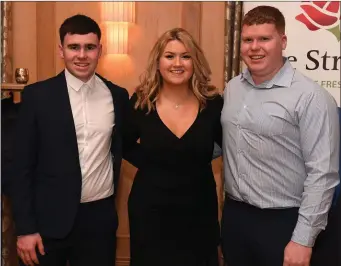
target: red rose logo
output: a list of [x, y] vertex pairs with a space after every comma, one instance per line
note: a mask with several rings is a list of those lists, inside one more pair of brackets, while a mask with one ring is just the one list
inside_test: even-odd
[[299, 15], [295, 19], [305, 24], [309, 30], [314, 31], [318, 30], [323, 29], [327, 30], [334, 34], [338, 41], [340, 41], [340, 1], [334, 2], [328, 2], [313, 1], [309, 2], [303, 2], [300, 6], [304, 12]]

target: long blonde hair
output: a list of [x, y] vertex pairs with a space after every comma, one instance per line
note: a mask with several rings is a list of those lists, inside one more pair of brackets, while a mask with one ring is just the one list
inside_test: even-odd
[[135, 105], [135, 109], [140, 108], [142, 109], [147, 107], [148, 113], [155, 108], [154, 104], [158, 98], [161, 86], [162, 86], [162, 77], [158, 69], [158, 64], [161, 56], [168, 42], [175, 40], [180, 41], [188, 51], [191, 57], [193, 64], [193, 74], [190, 80], [190, 86], [200, 105], [200, 110], [204, 109], [206, 105], [206, 99], [220, 93], [216, 87], [209, 84], [210, 80], [211, 70], [202, 50], [191, 35], [185, 30], [181, 28], [175, 28], [165, 32], [158, 40], [155, 44], [149, 55], [148, 63], [146, 71], [140, 76], [140, 85], [136, 88], [137, 100]]

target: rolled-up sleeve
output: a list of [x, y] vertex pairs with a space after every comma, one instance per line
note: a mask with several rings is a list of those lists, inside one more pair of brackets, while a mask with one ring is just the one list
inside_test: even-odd
[[334, 194], [335, 188], [340, 182], [339, 173], [340, 131], [337, 104], [331, 95], [323, 89], [318, 88], [313, 92], [308, 95], [304, 104], [300, 107], [299, 116], [300, 140], [307, 175], [304, 186], [299, 213], [298, 221], [292, 236], [292, 241], [308, 247], [314, 246], [315, 240], [320, 232], [325, 229], [328, 219], [328, 214]]

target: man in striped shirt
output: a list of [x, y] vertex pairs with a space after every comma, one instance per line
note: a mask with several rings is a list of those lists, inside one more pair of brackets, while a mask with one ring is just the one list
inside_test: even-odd
[[330, 251], [329, 258], [321, 261], [320, 249], [324, 244], [319, 241], [320, 232], [327, 227], [328, 215], [336, 186], [339, 184], [339, 160], [340, 134], [337, 104], [330, 94], [316, 83], [293, 68], [287, 58], [282, 56], [282, 51], [286, 48], [285, 21], [283, 14], [276, 8], [268, 6], [258, 6], [246, 14], [242, 23], [242, 31], [241, 56], [247, 67], [243, 73], [230, 81], [224, 92], [224, 105], [221, 118], [223, 129], [223, 151], [226, 199], [222, 219], [222, 244], [224, 256], [228, 266], [335, 266], [336, 255]]

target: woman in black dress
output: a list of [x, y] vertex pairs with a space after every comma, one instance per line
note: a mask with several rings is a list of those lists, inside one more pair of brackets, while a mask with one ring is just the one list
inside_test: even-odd
[[215, 182], [211, 164], [214, 142], [221, 146], [221, 132], [220, 117], [223, 101], [216, 88], [209, 84], [211, 71], [202, 51], [188, 32], [180, 28], [175, 28], [164, 33], [155, 44], [150, 54], [147, 70], [130, 101], [131, 105], [126, 122], [124, 138], [124, 158], [138, 168], [128, 201], [131, 247], [131, 266], [216, 266], [218, 262], [217, 248], [219, 243], [218, 207]]

